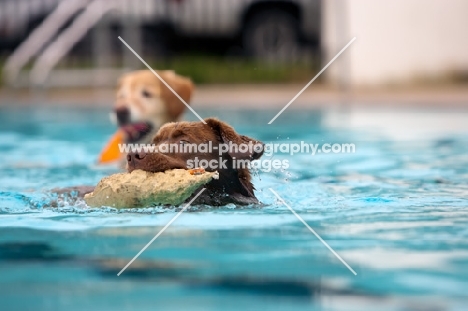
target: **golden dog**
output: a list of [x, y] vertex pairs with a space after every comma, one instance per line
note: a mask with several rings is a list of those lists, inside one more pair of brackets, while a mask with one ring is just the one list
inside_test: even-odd
[[[116, 100], [114, 110], [111, 117], [126, 134], [126, 142], [137, 143], [149, 143], [154, 135], [163, 124], [170, 122], [178, 121], [186, 108], [185, 104], [152, 72], [148, 70], [142, 70], [125, 74], [120, 80], [118, 84]], [[156, 71], [159, 75], [186, 103], [190, 102], [194, 89], [194, 85], [190, 79], [176, 74], [174, 71]]]

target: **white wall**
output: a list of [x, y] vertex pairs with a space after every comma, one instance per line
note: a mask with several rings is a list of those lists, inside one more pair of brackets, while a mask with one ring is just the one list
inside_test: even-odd
[[438, 78], [454, 70], [468, 70], [468, 0], [388, 0], [323, 0], [323, 25], [322, 41], [325, 54], [324, 65], [354, 36], [358, 38], [347, 50], [326, 72], [328, 78], [333, 82], [339, 81], [338, 73], [346, 72], [351, 85], [402, 84], [424, 78]]

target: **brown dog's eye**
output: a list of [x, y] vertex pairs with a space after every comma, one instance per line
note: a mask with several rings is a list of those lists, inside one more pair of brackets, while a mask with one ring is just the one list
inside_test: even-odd
[[180, 140], [179, 144], [180, 143], [181, 145], [185, 145], [190, 143], [186, 140]]
[[151, 98], [152, 96], [148, 91], [144, 90], [143, 89], [142, 96], [146, 98]]

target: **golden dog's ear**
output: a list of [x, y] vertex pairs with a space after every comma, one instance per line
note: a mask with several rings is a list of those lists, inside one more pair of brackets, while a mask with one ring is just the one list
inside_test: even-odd
[[[230, 125], [215, 118], [208, 118], [204, 120], [211, 128], [219, 138], [220, 142], [230, 145], [236, 145], [238, 148], [228, 148], [228, 154], [232, 157], [239, 159], [243, 159], [254, 160], [259, 159], [263, 154], [264, 145], [262, 142], [249, 137], [248, 136], [240, 135]], [[242, 145], [247, 145], [248, 147], [246, 151], [239, 147]]]
[[[176, 74], [172, 71], [161, 71], [159, 73], [162, 78], [188, 105], [191, 99], [194, 88], [194, 86], [191, 80], [187, 78], [180, 76]], [[183, 113], [186, 108], [185, 104], [163, 83], [161, 81], [161, 98], [166, 106], [169, 115], [175, 120]]]

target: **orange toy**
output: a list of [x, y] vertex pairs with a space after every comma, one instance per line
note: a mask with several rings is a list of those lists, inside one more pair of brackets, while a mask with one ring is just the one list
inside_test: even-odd
[[98, 160], [98, 164], [107, 164], [118, 161], [118, 160], [122, 158], [123, 154], [120, 152], [119, 145], [120, 144], [124, 142], [124, 133], [120, 130], [118, 130], [111, 138], [101, 152], [99, 157]]

